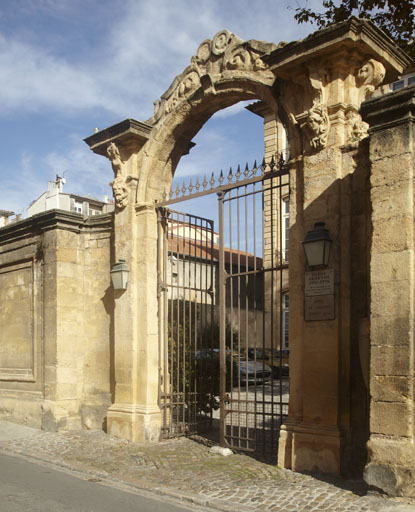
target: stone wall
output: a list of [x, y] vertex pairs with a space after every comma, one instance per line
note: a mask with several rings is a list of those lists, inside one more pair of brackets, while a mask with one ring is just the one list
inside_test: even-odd
[[[284, 124], [290, 147], [290, 258], [289, 279], [290, 301], [290, 412], [279, 436], [279, 465], [295, 470], [342, 474], [364, 467], [366, 441], [370, 432], [367, 481], [389, 492], [411, 494], [414, 480], [413, 459], [414, 293], [413, 102], [413, 89], [367, 103], [361, 117], [361, 106], [383, 82], [390, 83], [409, 65], [408, 57], [369, 21], [352, 18], [298, 41], [276, 45], [252, 40], [244, 42], [226, 29], [201, 43], [190, 64], [155, 104], [155, 115], [144, 123], [129, 119], [85, 139], [93, 151], [110, 158], [114, 172], [115, 218], [114, 250], [117, 257], [126, 259], [131, 267], [129, 288], [117, 301], [114, 317], [116, 386], [114, 402], [107, 415], [111, 434], [135, 441], [156, 441], [159, 437], [161, 418], [158, 403], [158, 341], [163, 328], [157, 306], [157, 223], [156, 206], [170, 186], [178, 160], [188, 149], [192, 138], [214, 112], [245, 99], [258, 99], [266, 106], [265, 133], [267, 156], [278, 148], [278, 116]], [[310, 299], [306, 272], [313, 272], [305, 260], [301, 243], [316, 222], [324, 222], [334, 243], [328, 268], [331, 284], [323, 299]], [[278, 212], [270, 206], [266, 227], [277, 224]], [[264, 252], [264, 266], [274, 251]], [[274, 233], [265, 229], [265, 239]], [[401, 103], [390, 98], [405, 98]], [[369, 339], [371, 356], [369, 368]]]
[[111, 379], [112, 307], [113, 299], [110, 284], [110, 244], [112, 233], [112, 215], [87, 218], [73, 213], [54, 210], [5, 227], [0, 230], [0, 416], [51, 431], [63, 428], [102, 427], [111, 398]]
[[415, 281], [414, 276], [415, 234], [414, 225], [415, 217], [414, 198], [415, 138], [414, 124], [415, 114], [415, 87], [410, 87], [367, 102], [362, 107], [363, 116], [370, 126], [371, 197], [373, 234], [371, 240], [370, 281], [370, 343], [371, 347], [370, 370], [370, 439], [368, 443], [368, 462], [365, 472], [365, 477], [368, 483], [389, 493], [415, 496], [415, 461], [414, 374], [414, 321], [415, 306], [414, 297]]

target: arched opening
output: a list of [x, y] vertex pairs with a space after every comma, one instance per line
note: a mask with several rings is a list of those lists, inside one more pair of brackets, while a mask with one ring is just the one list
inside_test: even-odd
[[254, 101], [259, 100], [268, 105], [270, 110], [274, 112], [278, 111], [277, 101], [272, 87], [262, 82], [245, 77], [228, 80], [223, 80], [216, 88], [214, 95], [205, 94], [202, 88], [197, 90], [187, 101], [172, 113], [166, 116], [162, 124], [157, 130], [155, 137], [147, 143], [149, 147], [144, 158], [142, 171], [143, 179], [139, 187], [139, 195], [146, 201], [159, 200], [162, 192], [170, 189], [173, 177], [181, 157], [187, 153], [192, 140], [205, 124], [215, 113], [240, 102], [248, 100]]
[[[244, 41], [224, 30], [212, 39], [202, 42], [191, 62], [156, 103], [154, 116], [143, 124], [130, 119], [90, 139], [92, 149], [111, 158], [115, 176], [116, 210], [114, 221], [114, 257], [128, 259], [130, 266], [130, 286], [119, 298], [114, 311], [116, 400], [107, 413], [109, 433], [141, 442], [158, 440], [174, 384], [161, 395], [160, 386], [169, 381], [171, 371], [164, 369], [161, 357], [169, 356], [168, 321], [169, 299], [165, 277], [169, 271], [169, 225], [171, 207], [186, 200], [217, 194], [219, 233], [228, 218], [233, 245], [217, 244], [217, 261], [220, 301], [220, 368], [227, 370], [227, 355], [239, 341], [236, 375], [240, 378], [240, 335], [227, 337], [226, 285], [238, 301], [245, 286], [245, 301], [255, 300], [256, 294], [246, 285], [259, 268], [263, 275], [263, 287], [269, 291], [262, 302], [262, 318], [267, 318], [267, 303], [280, 305], [275, 316], [279, 323], [263, 321], [262, 338], [268, 340], [278, 331], [280, 348], [284, 343], [288, 310], [293, 318], [289, 330], [291, 383], [289, 420], [281, 428], [279, 444], [279, 465], [299, 471], [319, 471], [338, 474], [349, 466], [351, 450], [364, 446], [364, 435], [355, 442], [353, 437], [363, 413], [352, 411], [353, 397], [364, 391], [363, 377], [358, 383], [352, 364], [359, 363], [357, 345], [369, 341], [357, 328], [361, 319], [369, 318], [368, 292], [361, 292], [370, 279], [366, 256], [369, 245], [361, 243], [370, 224], [368, 161], [366, 142], [367, 124], [362, 119], [359, 106], [382, 81], [385, 66], [389, 73], [401, 72], [403, 61], [387, 43], [379, 53], [382, 36], [365, 21], [354, 19], [294, 43], [275, 45], [252, 40]], [[278, 114], [287, 130], [290, 143], [290, 192], [286, 197], [283, 188], [288, 186], [288, 173], [274, 161], [252, 168], [234, 170], [229, 180], [221, 177], [218, 186], [196, 182], [170, 197], [169, 191], [178, 163], [196, 134], [213, 114], [239, 101], [259, 99], [273, 115]], [[251, 450], [248, 417], [259, 411], [255, 401], [234, 399], [233, 394], [226, 394], [226, 379], [220, 382], [221, 420], [226, 441], [241, 449]], [[307, 267], [301, 243], [315, 223], [323, 221], [334, 240], [330, 265], [323, 269]], [[261, 198], [263, 224], [261, 234], [250, 238], [263, 241], [263, 251], [256, 254], [234, 228], [242, 223], [232, 220], [235, 213], [245, 220], [257, 212], [250, 205], [246, 190], [255, 188]], [[193, 259], [198, 262], [208, 253], [207, 241], [214, 242], [215, 234], [208, 221], [203, 227], [198, 214], [199, 224], [178, 219], [177, 231], [204, 234], [204, 244], [193, 243]], [[282, 229], [287, 210], [292, 213], [289, 223], [290, 297], [284, 281], [288, 244]], [[261, 410], [262, 423], [274, 423], [279, 404]], [[177, 392], [182, 408], [177, 415], [170, 406], [170, 415], [185, 418], [193, 407]], [[205, 277], [205, 294], [214, 306], [215, 273], [212, 269], [210, 287]], [[249, 348], [253, 323], [244, 315]], [[225, 269], [227, 247], [229, 268], [236, 253], [236, 272]], [[240, 418], [228, 428], [225, 418]], [[182, 351], [180, 360], [187, 364], [186, 351]], [[195, 362], [197, 348], [193, 346], [193, 358]], [[265, 262], [269, 250], [270, 267]], [[263, 264], [255, 266], [258, 256]]]
[[[275, 99], [270, 107], [263, 101], [252, 103], [238, 114], [233, 123], [223, 122], [227, 110], [222, 110], [207, 122], [194, 141], [203, 143], [203, 133], [215, 135], [211, 152], [219, 142], [221, 118], [223, 134], [232, 131], [237, 143], [245, 145], [242, 163], [236, 153], [228, 152], [233, 158], [229, 163], [222, 158], [214, 173], [207, 163], [216, 161], [200, 150], [201, 159], [183, 156], [180, 164], [176, 165], [176, 155], [180, 154], [195, 129], [180, 124], [175, 132], [180, 141], [172, 150], [166, 169], [175, 169], [174, 185], [159, 198], [159, 256], [160, 294], [159, 309], [164, 318], [160, 356], [161, 366], [160, 402], [162, 418], [162, 438], [191, 433], [201, 434], [232, 448], [250, 453], [276, 463], [279, 429], [288, 414], [289, 382], [288, 298], [288, 242], [289, 180], [286, 166], [278, 163], [283, 149], [286, 156], [286, 136], [276, 112]], [[250, 143], [252, 136], [246, 126], [250, 120], [256, 131], [256, 145]], [[231, 94], [229, 98], [220, 100], [215, 107], [234, 102], [235, 95]], [[230, 144], [233, 136], [220, 138], [220, 144]], [[170, 174], [164, 182], [172, 181]]]

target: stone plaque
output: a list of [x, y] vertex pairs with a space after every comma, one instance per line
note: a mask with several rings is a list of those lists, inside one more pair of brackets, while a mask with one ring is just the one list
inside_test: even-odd
[[308, 321], [329, 320], [333, 320], [335, 318], [334, 297], [334, 293], [329, 295], [317, 295], [313, 296], [305, 297], [305, 320]]
[[326, 269], [324, 270], [319, 270], [307, 272], [305, 274], [305, 296], [308, 297], [334, 294], [334, 269]]

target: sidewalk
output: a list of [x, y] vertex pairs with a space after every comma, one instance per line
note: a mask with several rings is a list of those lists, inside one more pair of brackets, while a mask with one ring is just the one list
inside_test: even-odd
[[111, 437], [98, 430], [56, 433], [45, 432], [0, 420], [0, 450], [48, 462], [59, 467], [80, 471], [96, 481], [122, 482], [135, 488], [181, 499], [217, 510], [238, 512], [259, 511], [320, 511], [415, 512], [415, 501], [398, 498], [387, 498], [376, 494], [358, 495], [364, 490], [357, 482], [332, 481], [331, 483], [259, 462], [245, 455], [235, 454], [228, 457], [212, 454], [203, 439], [196, 437], [165, 441], [154, 445], [142, 445]]

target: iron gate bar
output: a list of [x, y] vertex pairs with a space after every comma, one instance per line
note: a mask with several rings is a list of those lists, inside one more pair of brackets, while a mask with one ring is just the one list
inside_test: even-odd
[[[224, 447], [225, 443], [224, 431], [223, 426], [225, 422], [225, 410], [222, 404], [224, 404], [227, 399], [226, 392], [226, 342], [225, 337], [226, 333], [225, 329], [226, 323], [226, 311], [224, 306], [226, 299], [226, 291], [224, 245], [220, 238], [219, 257], [219, 297], [220, 311], [219, 309], [220, 321], [219, 325], [220, 333], [220, 445]], [[223, 207], [224, 191], [221, 190], [218, 194], [219, 222], [219, 231], [221, 235], [224, 231], [224, 216]], [[233, 368], [231, 365], [231, 379], [233, 379]], [[231, 325], [231, 333], [232, 331], [232, 323]]]
[[[209, 283], [208, 268], [206, 257], [213, 254], [213, 235], [203, 237], [203, 231], [213, 233], [212, 221], [197, 216], [184, 214], [161, 208], [158, 210], [159, 250], [158, 265], [159, 287], [159, 305], [163, 319], [160, 323], [159, 333], [164, 333], [159, 351], [160, 355], [160, 407], [162, 411], [162, 436], [185, 434], [195, 430], [201, 415], [199, 409], [200, 397], [197, 391], [195, 379], [197, 361], [193, 356], [197, 351], [200, 334], [198, 329], [199, 317], [202, 324], [206, 326], [207, 302], [206, 297], [210, 297], [212, 305], [212, 278]], [[175, 257], [178, 266], [177, 285], [173, 285], [173, 265], [168, 269], [168, 254]], [[198, 270], [192, 262], [202, 261], [205, 259], [204, 270]], [[174, 350], [168, 351], [170, 336], [175, 345]], [[189, 238], [180, 240], [179, 234], [190, 234]], [[210, 273], [213, 278], [213, 267], [211, 262]], [[192, 301], [192, 293], [196, 295], [196, 301]], [[213, 309], [211, 305], [210, 309], [211, 315], [211, 325]], [[168, 326], [167, 315], [171, 320]], [[171, 294], [170, 301], [167, 292]], [[178, 243], [174, 246], [175, 238]], [[199, 279], [200, 286], [196, 286]], [[169, 315], [164, 314], [169, 310]]]
[[[164, 425], [162, 434], [166, 437], [196, 431], [199, 425], [197, 375], [207, 364], [207, 359], [194, 357], [198, 349], [213, 351], [214, 306], [217, 302], [213, 288], [216, 264], [212, 258], [204, 265], [203, 222], [210, 223], [208, 219], [167, 210], [166, 206], [215, 193], [218, 197], [219, 219], [219, 326], [220, 348], [219, 352], [220, 372], [220, 444], [248, 451], [257, 451], [261, 446], [263, 456], [267, 450], [275, 452], [276, 434], [289, 406], [282, 396], [286, 386], [281, 377], [276, 388], [271, 375], [271, 386], [265, 382], [265, 350], [270, 344], [270, 364], [274, 366], [274, 350], [279, 342], [279, 373], [282, 378], [283, 318], [282, 304], [283, 272], [288, 266], [283, 257], [283, 216], [282, 205], [284, 189], [289, 190], [289, 168], [280, 160], [280, 170], [274, 170], [275, 164], [272, 159], [267, 173], [265, 163], [258, 169], [245, 169], [245, 179], [240, 180], [241, 172], [228, 176], [229, 183], [224, 186], [222, 173], [218, 187], [214, 187], [215, 179], [210, 180], [211, 189], [206, 190], [207, 180], [203, 182], [204, 190], [193, 193], [191, 182], [186, 196], [186, 186], [176, 189], [176, 198], [166, 199], [155, 205], [160, 216], [163, 211], [165, 226], [160, 219], [158, 232], [163, 231], [168, 244], [164, 244], [167, 253], [174, 255], [173, 245], [169, 253], [168, 241], [182, 231], [188, 217], [191, 221], [188, 228], [192, 238], [187, 249], [185, 244], [176, 254], [183, 271], [173, 284], [172, 268], [166, 255], [160, 262], [159, 280], [160, 311], [164, 318], [168, 309], [175, 325], [169, 326], [167, 320], [161, 321], [159, 334], [164, 333], [164, 345], [161, 341], [160, 352], [171, 367], [175, 363], [174, 373], [165, 372], [165, 363], [160, 363], [160, 400]], [[257, 257], [257, 206], [256, 197], [259, 192], [262, 200], [262, 264]], [[254, 340], [253, 361], [253, 386], [249, 381], [248, 357], [253, 335]], [[176, 345], [176, 360], [172, 350], [168, 350], [168, 336], [170, 331], [184, 345]], [[225, 204], [229, 213], [229, 250], [225, 246]], [[249, 223], [253, 217], [253, 255], [249, 250]], [[202, 325], [210, 329], [208, 344], [201, 336]], [[169, 234], [168, 224], [175, 214], [181, 216]], [[187, 366], [193, 371], [189, 389], [184, 370]], [[229, 300], [229, 322], [231, 330], [227, 338], [227, 296]], [[213, 255], [214, 237], [212, 228], [209, 253]], [[243, 382], [241, 366], [245, 362], [246, 374]], [[257, 357], [257, 348], [262, 348], [262, 362]], [[178, 392], [174, 391], [175, 381], [180, 382]], [[266, 299], [265, 294], [266, 285], [271, 289]], [[257, 295], [262, 283], [262, 299]], [[262, 315], [262, 341], [259, 325]], [[248, 318], [252, 306], [253, 318]], [[255, 175], [247, 179], [250, 171]], [[168, 374], [171, 382], [166, 383]], [[245, 222], [244, 230], [240, 222]], [[181, 331], [180, 323], [185, 324]], [[229, 381], [231, 389], [227, 392]], [[169, 292], [173, 300], [168, 299]]]
[[[238, 433], [234, 435], [234, 429], [231, 424], [230, 432], [225, 433], [226, 421], [221, 421], [222, 432], [221, 437], [221, 441], [235, 449], [234, 439], [239, 442], [237, 448], [252, 451], [256, 449], [255, 442], [256, 426], [256, 408], [258, 401], [257, 396], [257, 385], [255, 388], [255, 401], [244, 399], [244, 409], [246, 417], [246, 425], [242, 429], [240, 420], [237, 425]], [[236, 191], [236, 196], [232, 197], [232, 191], [229, 191], [229, 198], [222, 195], [222, 199], [219, 203], [221, 226], [223, 215], [223, 204], [229, 200], [230, 215], [230, 226], [232, 223], [231, 202], [236, 199], [237, 217], [237, 251], [238, 257], [237, 262], [238, 272], [234, 272], [231, 266], [230, 273], [225, 274], [225, 280], [231, 278], [237, 278], [238, 299], [237, 314], [239, 331], [241, 326], [240, 315], [241, 278], [245, 276], [245, 282], [249, 276], [245, 272], [241, 272], [241, 253], [239, 223], [239, 202], [242, 197], [245, 197], [245, 242], [247, 242], [247, 197], [253, 193], [238, 194], [240, 186]], [[273, 208], [273, 190], [277, 190], [281, 191], [283, 185], [280, 174], [278, 183], [275, 185], [271, 179], [271, 186], [262, 188], [262, 198], [264, 198], [264, 192], [270, 191], [271, 201], [271, 268], [266, 270], [271, 272], [271, 279], [272, 283], [271, 288], [271, 339], [274, 339], [274, 317], [273, 313], [274, 291], [274, 273], [276, 269], [274, 257], [274, 222], [275, 208]], [[263, 397], [262, 408], [262, 423], [265, 424], [267, 416], [271, 416], [271, 431], [274, 431], [274, 389], [272, 385], [271, 390], [271, 409], [270, 414], [267, 410], [267, 404]], [[227, 404], [231, 403], [226, 412], [221, 414], [221, 418], [231, 415], [231, 422], [233, 413], [241, 414], [240, 406], [235, 408], [232, 404], [235, 400], [232, 392], [230, 401], [227, 396], [222, 402], [222, 411]], [[240, 374], [238, 374], [237, 403], [241, 403], [241, 387]], [[254, 419], [253, 438], [249, 432], [249, 416], [254, 415]], [[241, 360], [241, 348], [240, 339], [238, 339], [238, 347], [237, 352], [239, 365]], [[231, 229], [229, 234], [230, 246], [230, 251], [233, 252], [232, 241], [232, 231]], [[245, 336], [245, 354], [247, 353], [248, 343], [248, 336]], [[262, 386], [262, 395], [264, 398], [265, 382], [263, 379]], [[273, 451], [274, 439], [275, 438], [271, 437], [271, 451]], [[230, 287], [231, 303], [232, 303], [233, 286]], [[248, 267], [247, 263], [248, 257], [245, 253], [245, 267]], [[265, 337], [263, 336], [262, 348], [265, 349]], [[231, 358], [233, 355], [233, 344], [231, 344]], [[246, 392], [248, 388], [248, 383], [246, 380], [245, 384]], [[247, 320], [245, 317], [245, 333], [246, 331]], [[256, 259], [254, 256], [254, 265], [256, 268]], [[280, 258], [280, 270], [283, 265]], [[264, 266], [262, 266], [261, 273], [264, 273]], [[283, 412], [281, 406], [279, 417]], [[241, 434], [243, 429], [246, 435]], [[224, 337], [222, 335], [222, 347]], [[250, 406], [252, 404], [253, 406], [252, 411]], [[287, 264], [283, 266], [287, 269]], [[280, 349], [281, 347], [281, 337], [280, 339]], [[281, 230], [279, 230], [280, 234], [281, 241]], [[263, 253], [265, 257], [265, 249]], [[282, 398], [280, 395], [280, 403]], [[254, 443], [251, 447], [250, 443]]]
[[272, 177], [277, 177], [285, 175], [289, 175], [289, 169], [285, 164], [279, 171], [268, 171], [259, 176], [255, 176], [242, 181], [237, 182], [210, 188], [210, 189], [199, 192], [193, 193], [170, 199], [164, 199], [160, 201], [155, 201], [155, 207], [161, 207], [182, 202], [188, 200], [208, 195], [215, 193], [224, 192], [243, 186], [264, 181]]

